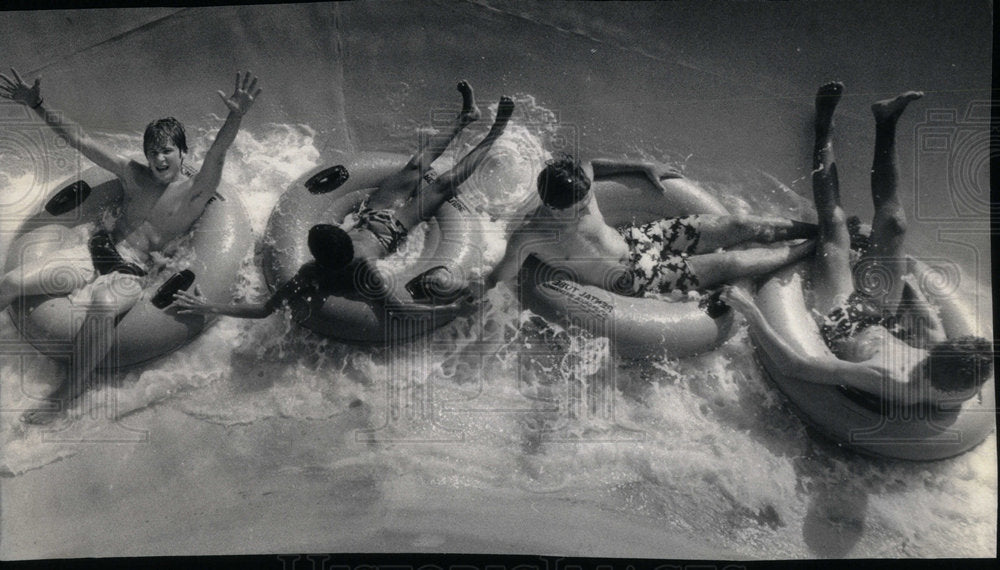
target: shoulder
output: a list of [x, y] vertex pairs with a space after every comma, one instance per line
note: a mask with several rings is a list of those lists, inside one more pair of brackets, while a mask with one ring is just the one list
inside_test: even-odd
[[319, 268], [315, 261], [310, 261], [303, 264], [296, 273], [292, 280], [316, 279], [319, 275]]
[[293, 277], [279, 287], [272, 296], [268, 303], [273, 306], [276, 303], [282, 300], [287, 300], [297, 296], [301, 296], [304, 292], [317, 287], [318, 272], [314, 263], [310, 262], [303, 265]]
[[135, 186], [142, 186], [152, 181], [152, 175], [148, 166], [134, 159], [123, 159], [125, 162], [125, 166], [121, 175], [125, 178], [122, 182], [131, 184]]

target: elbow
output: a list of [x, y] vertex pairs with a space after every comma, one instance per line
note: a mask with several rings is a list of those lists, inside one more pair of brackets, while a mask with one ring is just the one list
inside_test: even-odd
[[786, 364], [792, 376], [813, 383], [824, 383], [828, 375], [824, 373], [816, 363], [807, 358], [796, 356], [786, 360]]
[[252, 317], [258, 319], [262, 319], [268, 317], [276, 311], [278, 307], [273, 304], [260, 304], [256, 308], [252, 313]]

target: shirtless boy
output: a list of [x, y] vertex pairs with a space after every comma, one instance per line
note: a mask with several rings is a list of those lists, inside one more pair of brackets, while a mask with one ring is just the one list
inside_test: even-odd
[[[59, 112], [44, 103], [38, 78], [29, 87], [12, 68], [12, 78], [0, 73], [0, 96], [27, 106], [88, 159], [117, 176], [124, 190], [123, 209], [113, 228], [92, 233], [95, 228], [87, 225], [64, 231], [61, 243], [39, 262], [19, 267], [5, 274], [0, 281], [0, 310], [7, 308], [18, 297], [42, 294], [65, 295], [84, 289], [72, 297], [88, 306], [84, 325], [73, 340], [75, 355], [89, 354], [93, 349], [87, 344], [94, 333], [113, 339], [115, 317], [128, 312], [140, 298], [146, 275], [153, 267], [151, 253], [168, 250], [173, 241], [186, 234], [204, 210], [219, 185], [227, 151], [235, 139], [243, 117], [261, 91], [252, 73], [237, 73], [234, 91], [230, 97], [218, 92], [229, 112], [198, 173], [191, 177], [183, 170], [187, 148], [184, 127], [174, 118], [159, 119], [147, 125], [143, 145], [147, 164], [123, 157], [93, 139]], [[74, 358], [69, 377], [48, 396], [57, 400], [71, 400], [80, 393], [106, 354], [99, 354], [89, 358]], [[56, 417], [50, 410], [25, 413], [21, 420], [30, 423], [44, 423]]]
[[970, 336], [946, 339], [940, 326], [908, 331], [897, 314], [905, 283], [903, 278], [909, 262], [902, 247], [908, 223], [897, 194], [898, 173], [895, 145], [896, 123], [909, 103], [924, 96], [921, 92], [907, 92], [896, 97], [876, 102], [872, 107], [876, 125], [875, 153], [871, 175], [871, 188], [875, 209], [869, 246], [858, 266], [877, 264], [887, 273], [888, 288], [873, 295], [856, 289], [850, 264], [851, 238], [842, 207], [832, 143], [833, 115], [844, 88], [836, 82], [821, 86], [816, 98], [815, 141], [813, 171], [813, 189], [820, 230], [816, 254], [812, 267], [813, 309], [820, 321], [820, 331], [832, 354], [826, 357], [799, 354], [773, 328], [748, 292], [735, 286], [723, 292], [722, 298], [744, 314], [756, 331], [763, 350], [785, 366], [789, 374], [806, 381], [848, 386], [904, 404], [957, 402], [972, 397], [989, 377], [992, 369], [991, 344], [986, 338]]
[[533, 255], [546, 264], [568, 272], [579, 283], [598, 286], [623, 295], [640, 296], [645, 292], [687, 291], [708, 288], [740, 278], [765, 274], [809, 254], [814, 246], [811, 240], [797, 244], [717, 252], [717, 249], [756, 242], [765, 243], [813, 237], [815, 225], [780, 218], [744, 215], [695, 215], [666, 219], [636, 227], [614, 229], [607, 224], [590, 189], [592, 180], [611, 174], [633, 171], [645, 174], [659, 185], [679, 182], [680, 175], [643, 163], [620, 163], [601, 161], [581, 165], [568, 155], [550, 161], [537, 178], [537, 187], [542, 203], [512, 235], [503, 258], [487, 281], [487, 288], [515, 277], [527, 255]]
[[[175, 304], [181, 313], [219, 314], [243, 318], [264, 318], [290, 300], [318, 295], [359, 293], [372, 300], [381, 302], [390, 308], [416, 303], [407, 291], [389, 288], [390, 281], [383, 276], [373, 262], [395, 251], [413, 227], [433, 216], [445, 201], [455, 196], [458, 188], [484, 160], [493, 144], [503, 133], [514, 109], [512, 99], [501, 97], [494, 125], [484, 139], [449, 171], [437, 177], [428, 174], [431, 164], [463, 128], [479, 118], [480, 112], [476, 105], [471, 87], [464, 81], [457, 86], [463, 98], [463, 106], [449, 133], [434, 137], [428, 146], [416, 154], [401, 171], [386, 179], [359, 207], [357, 224], [346, 230], [332, 224], [319, 224], [310, 229], [307, 243], [314, 260], [303, 265], [294, 277], [280, 288], [264, 303], [246, 304], [213, 304], [197, 295], [181, 291], [175, 294]], [[427, 279], [439, 281], [439, 287], [446, 287], [452, 279], [446, 268], [441, 268]], [[433, 306], [432, 313], [439, 315], [459, 310], [459, 304]], [[422, 179], [430, 182], [421, 187]]]

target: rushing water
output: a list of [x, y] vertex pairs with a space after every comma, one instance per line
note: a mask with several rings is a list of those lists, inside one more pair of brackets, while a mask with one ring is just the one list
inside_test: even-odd
[[[372, 501], [383, 509], [426, 509], [427, 516], [460, 519], [464, 507], [406, 503], [408, 489], [420, 487], [440, 498], [466, 490], [492, 491], [515, 505], [530, 505], [543, 496], [583, 510], [597, 534], [602, 520], [625, 514], [656, 530], [666, 529], [679, 540], [749, 557], [995, 556], [997, 480], [995, 435], [969, 453], [951, 460], [922, 464], [867, 458], [812, 437], [755, 362], [744, 326], [716, 352], [685, 359], [617, 360], [609, 354], [608, 340], [546, 324], [520, 308], [509, 288], [491, 290], [481, 308], [414, 342], [387, 347], [352, 346], [314, 335], [279, 313], [258, 322], [220, 318], [189, 345], [152, 363], [121, 373], [118, 385], [93, 391], [72, 423], [59, 432], [69, 441], [54, 441], [41, 430], [20, 428], [13, 413], [3, 414], [3, 473], [12, 483], [56, 467], [58, 461], [101, 452], [75, 441], [102, 438], [116, 425], [141, 424], [142, 415], [157, 413], [181, 427], [193, 421], [233, 429], [292, 419], [343, 442], [334, 454], [306, 438], [289, 437], [281, 446], [249, 438], [226, 440], [222, 448], [186, 444], [198, 469], [222, 472], [245, 464], [279, 466], [261, 478], [301, 473], [334, 477], [357, 470], [373, 473], [380, 491]], [[557, 114], [528, 91], [517, 94], [518, 112], [486, 168], [461, 189], [465, 198], [482, 209], [487, 265], [502, 255], [505, 221], [533, 204], [533, 180], [547, 154], [564, 145]], [[223, 179], [246, 203], [256, 237], [262, 236], [270, 212], [289, 183], [323, 161], [326, 149], [317, 124], [249, 120], [230, 153]], [[809, 217], [807, 180], [789, 180], [790, 189], [763, 172], [701, 164], [641, 146], [641, 139], [624, 146], [635, 157], [670, 159], [717, 194], [730, 209]], [[41, 203], [37, 193], [72, 174], [77, 159], [69, 149], [49, 151], [48, 169], [41, 173], [31, 152], [5, 147], [0, 184], [6, 232]], [[65, 373], [58, 363], [27, 355], [0, 362], [3, 408], [9, 410], [29, 405], [29, 395]], [[258, 250], [249, 252], [239, 276], [236, 300], [257, 301], [267, 296]], [[221, 119], [209, 115], [191, 119], [192, 159], [198, 162]], [[437, 164], [440, 171], [479, 140], [493, 114], [490, 108], [480, 125], [469, 129]], [[142, 145], [138, 136], [99, 131], [94, 135], [119, 152], [131, 154]], [[388, 142], [396, 150], [412, 142], [417, 121], [394, 130], [401, 139]], [[228, 493], [224, 478], [204, 478], [207, 495]], [[535, 531], [540, 544], [562, 531], [539, 524]], [[432, 542], [385, 544], [386, 549], [435, 548]], [[7, 317], [0, 324], [0, 339], [15, 339], [17, 334]], [[343, 417], [362, 409], [365, 419], [344, 429]], [[982, 283], [963, 283], [973, 293], [989, 289], [988, 270]], [[221, 541], [208, 552], [246, 551]], [[4, 504], [5, 523], [25, 515]]]

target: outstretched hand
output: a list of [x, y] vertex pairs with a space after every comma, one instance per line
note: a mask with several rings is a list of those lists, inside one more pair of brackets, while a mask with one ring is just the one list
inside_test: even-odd
[[210, 314], [214, 312], [213, 308], [206, 298], [204, 298], [196, 288], [193, 294], [182, 290], [174, 294], [174, 301], [172, 306], [176, 308], [178, 314]]
[[645, 162], [641, 164], [641, 170], [652, 183], [655, 186], [665, 191], [666, 189], [663, 185], [663, 180], [677, 177], [677, 170], [667, 164], [660, 162]]
[[40, 90], [40, 78], [36, 78], [32, 86], [28, 87], [15, 69], [11, 68], [13, 79], [4, 74], [0, 73], [0, 96], [33, 108], [37, 107], [42, 101]]
[[231, 112], [241, 116], [249, 110], [255, 100], [263, 90], [257, 87], [258, 78], [248, 71], [244, 75], [237, 71], [234, 93], [229, 97], [221, 90], [217, 92]]
[[649, 175], [654, 181], [658, 182], [666, 178], [677, 178], [678, 170], [665, 163], [659, 162], [652, 162], [649, 168]]

